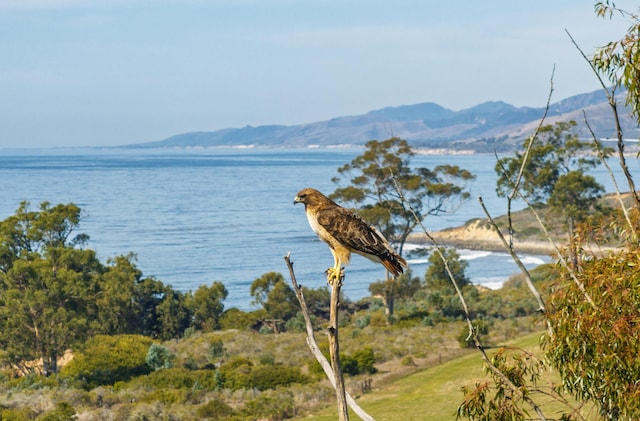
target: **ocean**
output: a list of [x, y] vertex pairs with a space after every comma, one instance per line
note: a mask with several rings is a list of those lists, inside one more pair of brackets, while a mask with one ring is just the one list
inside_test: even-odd
[[[308, 186], [330, 194], [337, 186], [330, 180], [338, 174], [336, 169], [363, 152], [357, 148], [313, 149], [231, 149], [151, 150], [91, 149], [0, 150], [0, 220], [14, 214], [21, 201], [28, 201], [35, 211], [44, 200], [52, 204], [73, 202], [82, 208], [83, 216], [78, 232], [91, 236], [87, 247], [95, 250], [100, 260], [132, 252], [137, 255], [136, 263], [145, 276], [152, 276], [181, 291], [194, 290], [200, 285], [221, 281], [229, 291], [224, 308], [253, 309], [250, 284], [266, 272], [280, 272], [289, 280], [288, 272], [283, 256], [290, 252], [299, 284], [314, 288], [326, 285], [324, 270], [334, 263], [329, 250], [309, 228], [302, 205], [294, 206], [293, 199], [297, 191]], [[476, 197], [481, 196], [493, 217], [506, 213], [505, 201], [495, 195], [495, 158], [491, 155], [418, 155], [413, 156], [412, 166], [432, 168], [440, 164], [456, 164], [472, 172], [477, 178], [471, 185], [472, 198], [451, 213], [426, 218], [425, 227], [431, 231], [460, 225], [473, 218], [485, 217]], [[459, 250], [460, 255], [469, 262], [467, 273], [472, 283], [498, 289], [518, 269], [507, 254], [483, 251]], [[355, 255], [347, 269], [343, 290], [348, 299], [357, 300], [369, 295], [368, 284], [384, 278], [383, 268]], [[427, 266], [426, 259], [408, 260], [414, 275], [423, 277]], [[530, 268], [550, 260], [549, 256], [524, 256], [525, 262]], [[602, 168], [592, 174], [612, 192], [610, 178]]]

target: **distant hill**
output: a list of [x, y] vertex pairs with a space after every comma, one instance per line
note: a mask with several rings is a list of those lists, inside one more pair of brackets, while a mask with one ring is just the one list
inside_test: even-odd
[[[408, 140], [413, 147], [455, 150], [469, 150], [477, 152], [509, 151], [520, 145], [522, 140], [532, 133], [543, 114], [544, 107], [516, 107], [501, 101], [483, 103], [461, 111], [454, 111], [431, 102], [382, 108], [362, 115], [337, 117], [330, 120], [289, 126], [281, 125], [250, 126], [206, 132], [192, 132], [175, 135], [163, 140], [129, 145], [128, 148], [181, 148], [233, 146], [280, 147], [322, 147], [342, 145], [361, 145], [372, 139], [382, 140], [395, 136]], [[587, 116], [591, 127], [599, 138], [615, 138], [615, 129], [606, 97], [601, 89], [590, 93], [573, 96], [550, 105], [546, 122], [576, 120], [580, 137], [591, 138], [584, 124], [583, 110]], [[622, 103], [619, 107], [625, 138], [640, 138], [640, 131]]]

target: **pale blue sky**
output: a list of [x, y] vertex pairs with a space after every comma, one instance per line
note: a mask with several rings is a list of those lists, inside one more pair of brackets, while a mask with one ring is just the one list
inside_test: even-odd
[[[0, 0], [0, 148], [63, 146], [107, 146], [159, 140], [178, 133], [267, 124], [298, 124], [363, 113], [383, 107], [433, 102], [457, 111], [490, 100], [502, 100], [517, 106], [542, 106], [546, 101], [552, 67], [556, 65], [554, 100], [598, 89], [599, 84], [563, 30], [568, 29], [587, 53], [625, 33], [628, 22], [620, 18], [610, 21], [597, 18], [590, 0], [487, 0], [481, 1], [383, 0]], [[636, 13], [638, 5], [628, 0], [615, 3]]]

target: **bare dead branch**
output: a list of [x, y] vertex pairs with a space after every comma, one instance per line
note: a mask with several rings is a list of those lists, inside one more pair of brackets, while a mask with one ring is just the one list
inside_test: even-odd
[[[320, 364], [333, 387], [336, 388], [335, 376], [331, 365], [320, 350], [315, 338], [313, 326], [302, 288], [297, 282], [293, 268], [293, 263], [290, 259], [290, 253], [283, 257], [287, 265], [296, 296], [300, 304], [303, 317], [305, 321], [307, 336], [306, 340], [311, 352]], [[348, 406], [363, 420], [368, 421], [375, 421], [375, 419], [365, 412], [349, 394], [345, 391], [345, 395]]]
[[340, 290], [344, 279], [344, 273], [340, 273], [337, 279], [332, 280], [329, 274], [329, 283], [331, 287], [330, 314], [330, 319], [328, 329], [329, 345], [330, 357], [336, 385], [336, 396], [337, 398], [339, 421], [348, 421], [349, 418], [343, 374], [340, 361], [339, 347], [338, 322], [338, 314]]

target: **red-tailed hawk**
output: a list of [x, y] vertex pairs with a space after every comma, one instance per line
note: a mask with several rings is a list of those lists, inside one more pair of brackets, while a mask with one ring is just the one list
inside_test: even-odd
[[378, 263], [382, 263], [387, 270], [395, 276], [401, 275], [407, 266], [407, 262], [395, 252], [381, 233], [374, 227], [368, 224], [353, 212], [340, 206], [318, 191], [312, 188], [306, 188], [298, 192], [293, 203], [303, 203], [308, 221], [312, 229], [322, 240], [328, 244], [334, 259], [334, 266], [327, 270], [329, 281], [341, 279], [343, 270], [342, 265], [347, 265], [350, 260], [351, 252], [356, 253]]

